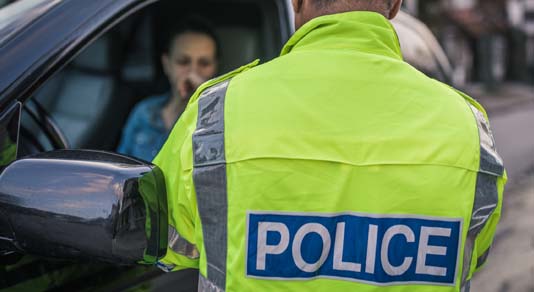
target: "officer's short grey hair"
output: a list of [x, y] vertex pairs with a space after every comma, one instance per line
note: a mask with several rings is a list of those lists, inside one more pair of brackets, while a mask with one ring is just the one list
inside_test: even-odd
[[339, 1], [343, 1], [348, 5], [354, 5], [361, 4], [372, 5], [380, 7], [380, 6], [386, 4], [390, 9], [393, 2], [393, 0], [313, 0], [317, 8], [322, 9], [323, 9], [334, 3]]

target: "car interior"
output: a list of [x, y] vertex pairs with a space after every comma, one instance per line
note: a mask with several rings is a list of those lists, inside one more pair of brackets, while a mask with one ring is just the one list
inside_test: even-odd
[[[280, 30], [287, 19], [279, 5], [285, 1], [247, 0], [226, 0], [186, 1], [162, 0], [146, 7], [122, 20], [93, 41], [67, 64], [44, 83], [23, 106], [18, 157], [61, 148], [81, 149], [116, 150], [127, 118], [134, 105], [145, 98], [168, 91], [169, 85], [163, 72], [160, 57], [166, 40], [167, 30], [181, 19], [190, 15], [199, 15], [212, 23], [220, 43], [219, 75], [225, 73], [257, 59], [265, 62], [277, 56], [286, 40]], [[70, 285], [68, 290], [86, 290], [89, 282], [96, 288], [113, 281], [109, 277], [120, 278], [118, 286], [108, 289], [120, 291], [134, 287], [150, 287], [151, 291], [166, 291], [171, 288], [175, 291], [195, 291], [197, 286], [198, 270], [186, 270], [176, 273], [165, 274], [155, 267], [118, 267], [100, 263], [93, 273], [87, 273]], [[132, 275], [123, 281], [119, 274]]]
[[[220, 42], [221, 56], [219, 63], [219, 74], [223, 74], [259, 58], [264, 62], [276, 56], [285, 40], [281, 39], [279, 10], [276, 1], [245, 1], [241, 0], [189, 2], [167, 0], [155, 3], [130, 16], [94, 41], [41, 87], [35, 94], [32, 103], [28, 103], [26, 107], [38, 107], [47, 112], [63, 134], [69, 148], [76, 149], [86, 148], [112, 151], [116, 149], [120, 139], [122, 129], [131, 110], [136, 103], [149, 96], [166, 92], [169, 87], [167, 79], [163, 73], [160, 58], [167, 31], [172, 25], [188, 15], [199, 15], [212, 23]], [[39, 130], [39, 123], [24, 112], [23, 117], [24, 130], [33, 134], [34, 138], [43, 148], [35, 150], [27, 149], [23, 152], [33, 152], [54, 149], [47, 136]]]

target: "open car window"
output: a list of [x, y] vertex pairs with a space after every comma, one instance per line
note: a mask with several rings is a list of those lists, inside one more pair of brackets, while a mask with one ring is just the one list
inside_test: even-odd
[[[211, 21], [221, 42], [221, 56], [218, 74], [222, 74], [239, 66], [258, 58], [265, 62], [277, 56], [286, 38], [281, 32], [289, 30], [280, 26], [287, 22], [285, 9], [280, 9], [280, 1], [253, 0], [203, 1], [190, 1], [186, 3], [173, 0], [161, 0], [120, 21], [95, 40], [44, 82], [23, 106], [19, 146], [19, 157], [39, 152], [57, 149], [59, 145], [50, 134], [64, 138], [70, 148], [85, 148], [115, 151], [127, 118], [134, 105], [151, 95], [168, 90], [168, 85], [160, 64], [160, 55], [166, 31], [171, 24], [191, 14], [197, 14]], [[159, 291], [192, 291], [197, 285], [197, 271], [190, 270], [166, 275], [153, 267], [117, 267], [109, 264], [59, 262], [25, 256], [20, 260], [9, 263], [7, 268], [13, 276], [0, 289], [18, 287], [37, 287], [34, 281], [39, 281], [40, 290], [54, 289], [79, 291], [90, 290], [124, 290], [134, 287]], [[221, 15], [223, 8], [227, 13]]]
[[[167, 31], [170, 27], [189, 15], [198, 15], [210, 21], [213, 25], [220, 42], [221, 55], [218, 74], [222, 74], [258, 58], [264, 61], [274, 58], [280, 50], [284, 41], [281, 35], [280, 19], [287, 16], [280, 14], [279, 1], [207, 1], [186, 3], [170, 0], [156, 2], [120, 22], [82, 51], [68, 64], [44, 84], [34, 95], [34, 99], [47, 113], [57, 125], [72, 148], [85, 148], [107, 150], [115, 150], [119, 142], [122, 130], [128, 116], [135, 104], [149, 96], [165, 93], [169, 87], [160, 62], [160, 56]], [[34, 133], [34, 140], [44, 145], [44, 150], [49, 150], [53, 147], [46, 136], [40, 133], [41, 124], [32, 120], [27, 114], [23, 114], [23, 123], [29, 132]], [[229, 13], [220, 14], [223, 9]]]

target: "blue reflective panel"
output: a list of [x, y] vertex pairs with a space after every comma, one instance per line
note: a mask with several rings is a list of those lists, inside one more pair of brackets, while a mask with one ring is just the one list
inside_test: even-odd
[[250, 212], [248, 216], [247, 276], [251, 277], [287, 280], [303, 280], [320, 277], [327, 278], [337, 278], [381, 285], [416, 283], [442, 285], [455, 285], [458, 264], [462, 219], [432, 218], [417, 216], [383, 216], [351, 213], [335, 214], [300, 214]]

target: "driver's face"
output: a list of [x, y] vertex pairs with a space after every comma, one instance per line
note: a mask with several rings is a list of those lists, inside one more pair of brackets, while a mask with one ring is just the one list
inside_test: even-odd
[[180, 98], [185, 100], [189, 99], [199, 85], [211, 78], [215, 75], [217, 70], [216, 47], [215, 41], [209, 36], [204, 34], [191, 32], [186, 32], [176, 37], [173, 42], [169, 54], [163, 55], [162, 60], [164, 69], [172, 88], [173, 92], [179, 94]]

